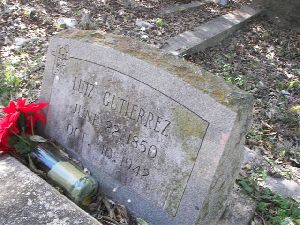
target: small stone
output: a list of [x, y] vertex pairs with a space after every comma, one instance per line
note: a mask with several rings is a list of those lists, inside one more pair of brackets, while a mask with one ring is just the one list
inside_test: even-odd
[[77, 26], [78, 22], [77, 23], [76, 19], [70, 18], [64, 18], [62, 17], [58, 19], [57, 22], [58, 26], [64, 28], [64, 27], [69, 28], [75, 28]]
[[281, 224], [282, 225], [294, 225], [294, 224], [293, 220], [289, 217], [288, 218], [287, 216]]
[[89, 175], [90, 175], [90, 171], [86, 168], [83, 169], [84, 173], [85, 173]]
[[136, 26], [138, 26], [140, 28], [145, 27], [147, 29], [153, 28], [154, 26], [154, 25], [148, 22], [141, 19], [136, 19]]
[[243, 165], [248, 164], [246, 163], [251, 163], [256, 165], [260, 165], [262, 162], [262, 160], [256, 152], [246, 147], [245, 148], [245, 152], [243, 161]]
[[5, 38], [4, 37], [0, 35], [0, 46], [1, 48], [4, 44], [5, 46]]
[[33, 11], [32, 9], [29, 13], [29, 18], [32, 20], [37, 20], [38, 18], [38, 12], [37, 11], [33, 9]]
[[8, 45], [12, 43], [12, 42], [8, 37], [4, 37], [4, 45]]
[[254, 88], [248, 92], [253, 93], [254, 93], [258, 91], [258, 88]]
[[15, 9], [16, 11], [17, 7], [16, 5], [9, 6], [5, 5], [4, 9], [3, 14], [11, 14]]
[[281, 195], [285, 197], [289, 197], [294, 199], [298, 201], [300, 201], [300, 184], [296, 183], [295, 181], [279, 178], [275, 178], [268, 176], [265, 181], [265, 185], [263, 186], [269, 187], [271, 191]]
[[226, 6], [228, 4], [228, 0], [219, 0], [218, 3], [219, 4], [223, 6]]
[[289, 92], [285, 90], [281, 90], [281, 93], [284, 95], [290, 95], [290, 93]]
[[149, 36], [147, 35], [143, 35], [140, 37], [144, 40], [150, 39], [149, 38]]
[[29, 39], [24, 38], [20, 37], [22, 38], [15, 38], [15, 45], [17, 49], [19, 49], [27, 46], [31, 43], [35, 42], [39, 40], [38, 37], [28, 38]]
[[259, 81], [258, 86], [257, 84], [258, 88], [262, 89], [266, 89], [267, 88], [265, 84], [263, 83], [265, 82]]
[[16, 48], [21, 48], [26, 46], [30, 40], [31, 39], [26, 39], [22, 37], [18, 38], [15, 38], [15, 42]]

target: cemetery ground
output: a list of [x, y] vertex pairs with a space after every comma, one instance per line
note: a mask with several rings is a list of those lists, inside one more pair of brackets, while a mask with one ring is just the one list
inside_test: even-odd
[[[278, 27], [276, 23], [262, 15], [216, 46], [192, 56], [186, 56], [186, 60], [200, 65], [206, 70], [223, 77], [228, 82], [251, 93], [255, 99], [253, 114], [253, 122], [247, 137], [246, 146], [255, 152], [254, 160], [248, 162], [243, 166], [237, 183], [251, 196], [257, 200], [258, 204], [252, 224], [281, 224], [288, 217], [292, 217], [291, 210], [297, 208], [297, 202], [272, 193], [267, 189], [263, 187], [265, 179], [271, 177], [287, 179], [300, 184], [300, 84], [299, 78], [300, 74], [299, 59], [300, 50], [299, 35], [287, 28]], [[61, 30], [73, 25], [67, 18], [74, 18], [79, 22], [84, 10], [90, 11], [93, 28], [137, 38], [151, 45], [158, 47], [167, 39], [215, 17], [233, 10], [251, 1], [232, 1], [228, 7], [222, 7], [213, 3], [205, 4], [199, 8], [183, 12], [176, 15], [157, 15], [158, 11], [176, 1], [142, 1], [139, 5], [132, 7], [113, 2], [109, 3], [105, 6], [99, 1], [88, 3], [81, 1], [12, 1], [8, 2], [0, 1], [0, 69], [0, 105], [6, 105], [8, 100], [25, 97], [32, 101], [38, 99], [48, 42], [49, 38]], [[105, 215], [102, 219], [103, 224], [120, 224], [129, 220], [125, 209], [119, 206], [113, 210], [109, 210], [110, 200], [104, 199], [97, 199], [102, 202], [102, 208], [97, 211], [94, 204], [90, 206], [91, 214]], [[63, 17], [66, 22], [61, 23]]]

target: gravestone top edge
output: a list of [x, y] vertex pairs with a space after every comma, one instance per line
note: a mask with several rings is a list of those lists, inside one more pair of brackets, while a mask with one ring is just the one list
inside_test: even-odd
[[205, 70], [199, 66], [185, 60], [164, 52], [132, 38], [98, 31], [86, 30], [69, 29], [61, 32], [51, 39], [61, 38], [66, 39], [72, 39], [80, 41], [108, 47], [128, 54], [151, 64], [155, 66], [159, 67], [181, 79], [186, 83], [215, 99], [219, 103], [229, 108], [234, 112], [238, 112], [244, 109], [245, 106], [252, 105], [253, 99], [252, 95], [240, 89], [233, 85], [226, 83], [223, 78], [213, 74]]

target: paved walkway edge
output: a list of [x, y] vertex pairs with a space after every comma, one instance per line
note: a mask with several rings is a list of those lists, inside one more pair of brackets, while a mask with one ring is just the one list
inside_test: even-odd
[[161, 49], [177, 56], [182, 56], [188, 54], [192, 54], [200, 51], [204, 51], [206, 48], [214, 46], [227, 37], [232, 33], [238, 29], [251, 19], [259, 15], [263, 11], [258, 9], [254, 9], [248, 6], [245, 6], [240, 9], [233, 12], [216, 18], [200, 26], [195, 28], [194, 31], [187, 31], [183, 33], [169, 39]]

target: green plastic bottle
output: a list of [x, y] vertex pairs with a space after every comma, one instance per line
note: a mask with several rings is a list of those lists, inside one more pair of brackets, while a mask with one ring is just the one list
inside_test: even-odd
[[84, 173], [83, 171], [73, 164], [54, 147], [48, 143], [40, 144], [30, 153], [34, 163], [38, 168], [46, 173], [48, 178], [50, 178], [54, 183], [58, 185], [63, 189], [67, 196], [77, 204], [81, 206], [86, 206], [90, 203], [97, 193], [98, 185], [97, 181], [92, 177]]

